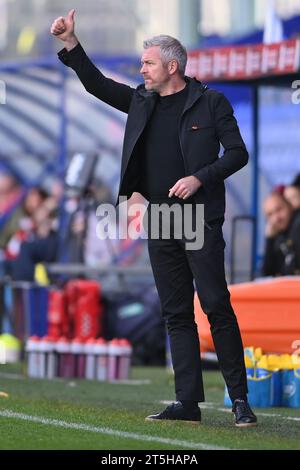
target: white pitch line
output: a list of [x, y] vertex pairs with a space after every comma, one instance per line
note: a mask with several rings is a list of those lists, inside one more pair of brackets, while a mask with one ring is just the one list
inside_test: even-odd
[[148, 379], [138, 380], [132, 379], [129, 379], [125, 380], [119, 380], [111, 381], [110, 384], [119, 385], [132, 385], [136, 386], [141, 385], [148, 385], [152, 383], [152, 381]]
[[85, 424], [75, 423], [54, 419], [45, 418], [40, 416], [33, 416], [15, 412], [9, 410], [0, 411], [0, 417], [19, 420], [58, 427], [66, 429], [70, 429], [101, 434], [110, 435], [114, 437], [137, 440], [138, 441], [153, 442], [185, 448], [205, 450], [230, 450], [229, 448], [197, 442], [195, 443], [188, 441], [174, 439], [170, 439], [157, 436], [151, 436], [135, 433], [126, 432], [103, 427], [98, 427]]
[[6, 378], [8, 379], [19, 380], [23, 379], [24, 381], [24, 375], [19, 374], [3, 373], [1, 371], [0, 376], [0, 378], [6, 379]]
[[[287, 420], [294, 421], [300, 421], [300, 417], [285, 416], [277, 413], [271, 413], [259, 412], [255, 411], [256, 416], [269, 417], [276, 417]], [[217, 404], [212, 402], [206, 402], [204, 403], [200, 403], [200, 408], [203, 409], [214, 410], [223, 412], [227, 413], [231, 413], [231, 408], [226, 408], [216, 407]], [[163, 400], [159, 403], [166, 405], [172, 404], [174, 402], [166, 400]]]
[[[115, 385], [131, 385], [135, 386], [144, 385], [148, 385], [152, 383], [153, 382], [149, 379], [130, 379], [126, 380], [119, 380], [111, 381], [110, 384]], [[19, 380], [24, 380], [25, 376], [20, 374], [4, 373], [0, 372], [0, 378], [6, 379]], [[57, 377], [52, 379], [51, 380], [51, 381], [62, 382], [66, 381], [66, 379]], [[35, 378], [39, 381], [41, 379]]]

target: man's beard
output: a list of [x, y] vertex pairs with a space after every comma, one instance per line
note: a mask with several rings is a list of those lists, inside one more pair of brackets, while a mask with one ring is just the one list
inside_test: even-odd
[[155, 87], [155, 85], [151, 83], [146, 83], [145, 81], [145, 89], [148, 91], [153, 92], [157, 92], [159, 91], [157, 87]]

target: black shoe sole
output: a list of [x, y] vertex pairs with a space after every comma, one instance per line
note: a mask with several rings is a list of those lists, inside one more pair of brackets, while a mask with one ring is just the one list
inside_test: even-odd
[[254, 427], [258, 425], [258, 423], [256, 422], [252, 422], [254, 423], [235, 423], [235, 426], [241, 428], [245, 428]]
[[192, 425], [200, 425], [201, 421], [182, 420], [166, 419], [162, 419], [150, 418], [146, 417], [145, 420], [145, 421], [150, 422], [169, 422], [184, 423]]

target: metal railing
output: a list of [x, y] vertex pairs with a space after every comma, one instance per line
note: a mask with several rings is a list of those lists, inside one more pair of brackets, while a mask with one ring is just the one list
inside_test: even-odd
[[[254, 280], [255, 276], [255, 259], [253, 251], [256, 249], [254, 241], [255, 233], [255, 228], [256, 218], [253, 216], [248, 216], [245, 215], [241, 216], [237, 216], [232, 219], [231, 242], [230, 270], [230, 283], [233, 284], [236, 282], [237, 275], [236, 262], [236, 249], [237, 245], [238, 225], [239, 222], [246, 222], [252, 224], [251, 237], [251, 251], [249, 254], [249, 260], [250, 268], [247, 276], [249, 281]], [[246, 253], [243, 254], [246, 256]]]

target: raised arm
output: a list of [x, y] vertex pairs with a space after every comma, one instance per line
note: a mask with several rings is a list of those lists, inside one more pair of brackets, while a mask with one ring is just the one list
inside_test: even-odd
[[75, 34], [75, 20], [74, 22], [75, 10], [71, 9], [66, 17], [59, 17], [53, 22], [50, 30], [52, 34], [64, 42], [64, 45], [67, 50], [68, 51], [72, 50], [79, 43], [78, 39]]
[[66, 17], [60, 17], [53, 21], [50, 32], [64, 43], [64, 48], [58, 54], [60, 60], [66, 65], [72, 68], [76, 73], [86, 90], [102, 101], [121, 111], [128, 113], [131, 101], [134, 93], [134, 89], [127, 85], [115, 81], [104, 76], [100, 70], [94, 65], [88, 57], [80, 44], [75, 32], [75, 22], [74, 20], [75, 10], [71, 9]]

